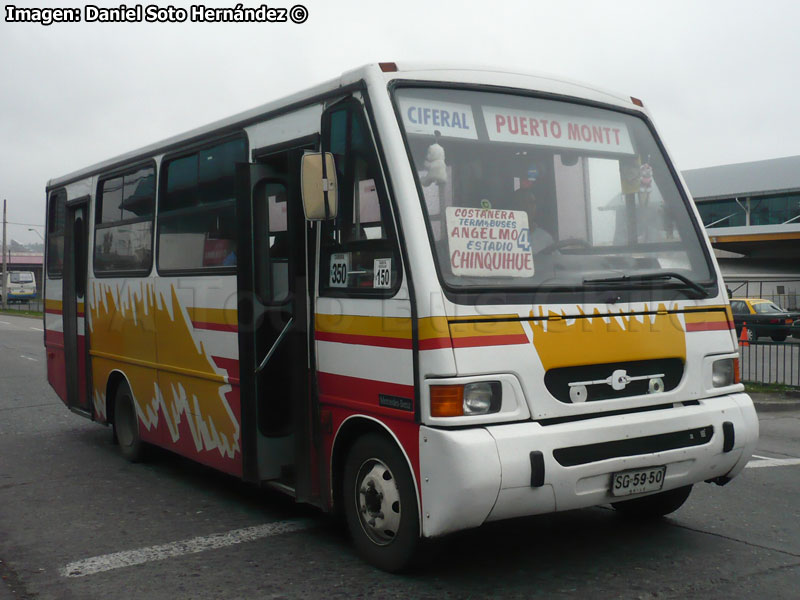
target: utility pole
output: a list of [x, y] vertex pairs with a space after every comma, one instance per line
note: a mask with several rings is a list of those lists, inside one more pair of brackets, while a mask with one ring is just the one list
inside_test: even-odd
[[7, 307], [7, 292], [6, 287], [7, 279], [6, 275], [7, 271], [7, 267], [6, 263], [7, 259], [7, 253], [6, 249], [7, 245], [6, 228], [6, 199], [3, 200], [3, 232], [2, 255], [2, 277], [0, 289], [2, 290], [2, 308], [4, 311]]

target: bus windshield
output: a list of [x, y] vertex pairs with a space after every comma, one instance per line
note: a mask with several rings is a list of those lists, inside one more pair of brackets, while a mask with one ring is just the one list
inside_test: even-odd
[[663, 155], [645, 121], [623, 112], [567, 102], [511, 94], [454, 89], [406, 87], [396, 89], [395, 100], [422, 194], [429, 232], [445, 287], [466, 291], [472, 288], [521, 290], [679, 289], [690, 297], [702, 297], [706, 286], [714, 284], [713, 271], [687, 207]]
[[34, 283], [34, 278], [33, 273], [29, 272], [11, 272], [10, 275], [10, 283]]

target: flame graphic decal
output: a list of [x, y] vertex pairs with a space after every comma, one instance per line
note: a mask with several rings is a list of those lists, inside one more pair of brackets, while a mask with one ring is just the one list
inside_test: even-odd
[[195, 339], [191, 322], [186, 311], [180, 304], [173, 285], [169, 298], [156, 292], [152, 283], [138, 282], [119, 287], [101, 283], [94, 284], [94, 302], [90, 306], [90, 323], [95, 406], [99, 415], [106, 417], [105, 383], [112, 372], [122, 366], [129, 382], [140, 421], [148, 431], [158, 427], [159, 419], [163, 417], [173, 444], [180, 439], [180, 424], [185, 418], [196, 450], [217, 450], [223, 458], [233, 458], [240, 449], [240, 426], [225, 396], [231, 390], [226, 373], [217, 368], [201, 342]]
[[[547, 316], [551, 320], [538, 320], [530, 322], [533, 334], [533, 343], [546, 370], [560, 367], [664, 358], [680, 358], [685, 361], [686, 347], [684, 327], [677, 314], [669, 312], [661, 303], [655, 313], [644, 315], [602, 315], [596, 308], [590, 317], [581, 308], [576, 307], [582, 318], [568, 318], [565, 311], [560, 314], [551, 311]], [[530, 317], [544, 317], [544, 310], [540, 307], [538, 316], [531, 310]], [[646, 304], [643, 312], [650, 312]]]

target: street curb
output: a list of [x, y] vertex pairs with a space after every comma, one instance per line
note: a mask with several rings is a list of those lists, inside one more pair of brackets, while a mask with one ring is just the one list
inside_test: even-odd
[[800, 392], [787, 391], [789, 392], [773, 393], [753, 392], [749, 394], [754, 403], [757, 412], [766, 412], [791, 411], [800, 410]]
[[782, 402], [779, 401], [775, 402], [754, 402], [754, 405], [757, 412], [769, 412], [792, 411], [800, 411], [800, 402], [795, 402], [791, 401], [787, 402]]
[[6, 316], [10, 316], [22, 318], [34, 319], [40, 322], [43, 318], [43, 314], [36, 315], [16, 314], [16, 311], [4, 311], [0, 309], [0, 315]]

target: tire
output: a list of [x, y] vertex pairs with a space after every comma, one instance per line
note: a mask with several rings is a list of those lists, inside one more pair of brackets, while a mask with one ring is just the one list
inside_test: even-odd
[[372, 433], [358, 438], [352, 447], [346, 460], [342, 486], [342, 498], [347, 525], [355, 547], [364, 560], [378, 568], [390, 572], [398, 572], [408, 568], [412, 564], [420, 544], [419, 513], [415, 487], [405, 458], [395, 444], [385, 437]]
[[749, 328], [747, 331], [747, 335], [748, 341], [755, 342], [757, 341], [759, 336], [758, 336], [754, 328]]
[[145, 457], [145, 444], [141, 439], [139, 432], [139, 420], [137, 416], [131, 391], [127, 383], [123, 381], [117, 388], [114, 399], [114, 412], [113, 435], [119, 446], [122, 455], [129, 461], [134, 463], [142, 461]]
[[612, 503], [614, 509], [627, 516], [643, 519], [649, 519], [661, 517], [671, 513], [679, 509], [685, 502], [688, 498], [692, 489], [692, 485], [683, 487], [640, 498]]
[[786, 334], [773, 334], [772, 336], [771, 334], [771, 339], [776, 342], [783, 342], [786, 340], [787, 336]]

